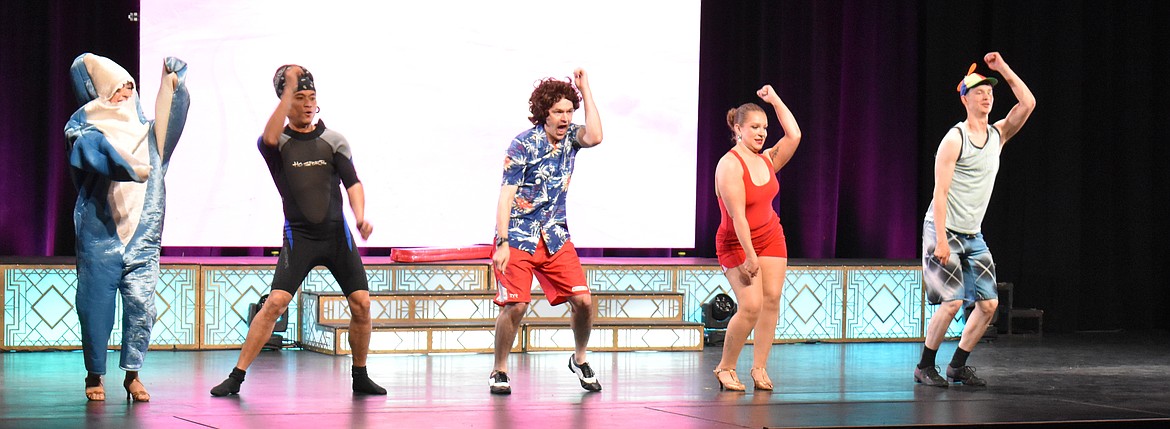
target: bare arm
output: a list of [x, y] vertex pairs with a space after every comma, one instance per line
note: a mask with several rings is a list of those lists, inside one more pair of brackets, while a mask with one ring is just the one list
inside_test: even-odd
[[583, 106], [585, 115], [585, 127], [583, 131], [579, 133], [578, 140], [582, 147], [591, 147], [600, 144], [603, 138], [602, 124], [594, 101], [592, 95], [588, 77], [583, 69], [578, 68], [574, 72], [574, 82], [581, 93]]
[[994, 124], [1000, 131], [1003, 138], [1001, 144], [1005, 144], [1018, 132], [1034, 110], [1036, 103], [1035, 97], [1026, 85], [1003, 60], [997, 52], [987, 53], [984, 59], [989, 68], [1000, 73], [1011, 89], [1017, 100], [1017, 104], [1013, 106], [1006, 117]]
[[785, 135], [771, 148], [765, 151], [765, 155], [771, 159], [773, 165], [774, 173], [778, 172], [792, 157], [801, 139], [801, 131], [793, 115], [786, 105], [778, 96], [770, 85], [766, 85], [756, 92], [759, 97], [773, 106]]
[[958, 130], [951, 129], [941, 142], [936, 156], [935, 167], [935, 186], [933, 194], [933, 213], [936, 236], [936, 248], [934, 254], [942, 264], [946, 264], [950, 254], [950, 250], [946, 235], [947, 227], [946, 211], [947, 203], [947, 195], [952, 182], [955, 167], [961, 148], [961, 135]]
[[757, 255], [752, 244], [750, 226], [746, 217], [746, 198], [742, 180], [743, 174], [742, 168], [736, 162], [730, 161], [730, 157], [725, 156], [718, 165], [716, 171], [716, 188], [717, 194], [722, 200], [735, 229], [737, 238], [745, 254], [745, 261], [741, 268], [741, 279], [745, 284], [750, 283], [750, 278], [755, 276], [759, 270]]
[[168, 162], [175, 148], [184, 128], [190, 104], [190, 96], [185, 84], [185, 79], [187, 64], [178, 58], [168, 56], [164, 61], [159, 91], [156, 98], [155, 125], [154, 129], [158, 151], [164, 162]]
[[505, 270], [510, 256], [509, 244], [507, 242], [511, 214], [512, 204], [518, 189], [518, 185], [502, 185], [497, 205], [496, 220], [496, 236], [504, 238], [505, 242], [495, 248], [493, 252], [493, 266], [503, 274]]
[[359, 182], [346, 189], [350, 205], [355, 218], [356, 226], [363, 240], [366, 240], [372, 234], [373, 228], [371, 224], [364, 218], [364, 189], [361, 183]]
[[295, 97], [296, 87], [295, 83], [303, 72], [300, 67], [290, 67], [285, 70], [285, 84], [283, 93], [277, 106], [267, 122], [262, 135], [263, 144], [273, 147], [277, 145], [280, 136], [283, 132], [288, 113], [292, 107]]

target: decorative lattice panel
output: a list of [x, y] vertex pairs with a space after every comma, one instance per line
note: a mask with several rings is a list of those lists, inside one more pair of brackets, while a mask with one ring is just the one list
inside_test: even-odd
[[923, 306], [921, 287], [922, 281], [920, 269], [910, 268], [883, 268], [870, 269], [862, 268], [850, 269], [846, 292], [847, 312], [845, 338], [856, 340], [918, 339], [923, 336], [922, 312]]
[[[74, 265], [60, 266], [9, 266], [3, 268], [4, 324], [3, 348], [15, 350], [78, 349], [81, 344], [80, 324], [76, 312], [77, 273]], [[198, 267], [169, 265], [161, 268], [155, 295], [156, 319], [152, 332], [151, 349], [174, 348], [196, 348], [198, 343]], [[121, 342], [122, 305], [119, 298], [116, 302], [114, 319], [115, 323], [110, 340], [110, 347], [117, 348]]]
[[489, 283], [489, 265], [414, 265], [403, 264], [391, 266], [394, 275], [393, 290], [398, 291], [474, 291], [495, 290], [495, 285]]
[[[260, 297], [269, 292], [274, 270], [271, 266], [205, 266], [203, 275], [204, 289], [203, 301], [204, 308], [203, 346], [207, 348], [221, 348], [238, 347], [244, 343], [248, 329], [247, 320], [250, 305], [258, 302]], [[289, 330], [286, 336], [296, 337], [299, 331], [296, 327], [300, 319], [295, 298], [289, 305]]]
[[299, 306], [302, 311], [300, 320], [301, 324], [299, 335], [301, 345], [307, 349], [329, 354], [333, 354], [335, 349], [336, 335], [335, 330], [319, 325], [316, 316], [319, 312], [320, 301], [317, 294], [305, 293], [299, 296]]
[[675, 267], [669, 266], [658, 266], [586, 265], [584, 268], [588, 285], [593, 292], [673, 292], [675, 281]]
[[836, 268], [813, 268], [797, 267], [787, 269], [786, 282], [781, 296], [780, 313], [774, 338], [781, 340], [842, 340], [843, 294], [844, 270]]
[[731, 287], [719, 266], [682, 266], [677, 269], [678, 291], [684, 293], [683, 313], [685, 321], [702, 323], [702, 304], [709, 301], [717, 294], [724, 293], [734, 297]]
[[[595, 351], [626, 351], [649, 350], [665, 351], [678, 350], [701, 350], [703, 345], [702, 327], [698, 326], [617, 326], [595, 325], [591, 334], [588, 349]], [[525, 330], [525, 341], [524, 350], [529, 351], [572, 351], [575, 346], [572, 330], [566, 326], [546, 326], [528, 325]]]

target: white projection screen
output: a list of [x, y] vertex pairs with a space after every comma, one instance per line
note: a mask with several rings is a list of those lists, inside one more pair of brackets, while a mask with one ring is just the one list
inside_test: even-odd
[[[604, 143], [579, 152], [568, 200], [568, 220], [576, 246], [611, 248], [689, 248], [694, 246], [696, 131], [700, 0], [635, 2], [616, 0], [577, 2], [527, 1], [324, 2], [314, 1], [206, 0], [195, 1], [141, 0], [141, 101], [151, 118], [164, 56], [176, 56], [189, 63], [187, 82], [192, 101], [187, 124], [167, 174], [168, 202], [163, 245], [189, 247], [279, 247], [283, 222], [281, 200], [255, 143], [278, 101], [270, 80], [276, 68], [285, 63], [303, 64], [315, 76], [322, 121], [348, 138], [366, 194], [366, 216], [376, 229], [363, 247], [450, 247], [491, 242], [505, 150], [513, 137], [530, 127], [526, 102], [539, 77], [567, 78], [577, 66], [587, 70], [604, 127]], [[573, 122], [584, 124], [584, 111], [578, 109]], [[346, 217], [354, 224], [346, 202]]]

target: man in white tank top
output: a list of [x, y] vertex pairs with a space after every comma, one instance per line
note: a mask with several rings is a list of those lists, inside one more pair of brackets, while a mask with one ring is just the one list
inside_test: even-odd
[[[975, 375], [975, 368], [966, 365], [967, 357], [984, 333], [998, 304], [994, 262], [981, 233], [981, 224], [991, 196], [1002, 148], [1021, 128], [1035, 108], [1035, 97], [996, 51], [985, 55], [984, 60], [989, 68], [1000, 73], [1018, 101], [1005, 118], [990, 125], [989, 116], [994, 101], [993, 88], [999, 81], [976, 73], [974, 63], [957, 88], [966, 111], [966, 120], [949, 130], [939, 145], [935, 162], [935, 185], [932, 202], [926, 214], [923, 230], [923, 275], [929, 302], [939, 305], [928, 325], [921, 359], [914, 372], [915, 382], [938, 387], [949, 387], [949, 380], [972, 386], [985, 386], [985, 381]], [[936, 354], [949, 325], [966, 300], [974, 300], [976, 304], [967, 321], [954, 355], [946, 371], [947, 380], [941, 376], [935, 363]]]

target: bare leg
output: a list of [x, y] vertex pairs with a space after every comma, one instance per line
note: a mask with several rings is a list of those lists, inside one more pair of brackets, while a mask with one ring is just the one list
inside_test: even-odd
[[366, 365], [372, 328], [372, 322], [370, 312], [370, 299], [368, 291], [360, 290], [350, 294], [347, 298], [351, 315], [349, 327], [349, 343], [352, 353], [353, 365], [359, 367], [365, 367]]
[[590, 295], [574, 295], [569, 298], [569, 303], [572, 309], [572, 313], [570, 321], [570, 326], [574, 334], [575, 346], [575, 362], [579, 364], [586, 362], [586, 352], [591, 333], [595, 309]]
[[282, 315], [291, 301], [292, 295], [282, 290], [272, 290], [261, 309], [253, 319], [244, 344], [241, 349], [236, 368], [242, 370], [246, 370], [258, 355], [264, 346], [272, 336], [276, 320]]
[[282, 290], [272, 290], [263, 306], [253, 319], [236, 365], [227, 379], [211, 389], [210, 393], [214, 396], [221, 397], [238, 393], [245, 376], [245, 372], [271, 337], [276, 320], [283, 314], [292, 298], [291, 294]]
[[925, 346], [933, 350], [937, 350], [944, 338], [947, 330], [962, 305], [963, 300], [952, 300], [941, 303], [935, 311], [927, 328], [925, 342]]
[[507, 358], [512, 348], [523, 317], [527, 313], [528, 303], [508, 303], [501, 308], [496, 320], [495, 331], [495, 338], [494, 355], [495, 359], [494, 370], [503, 372], [507, 372]]
[[[745, 284], [741, 280], [738, 267], [725, 272], [737, 300], [737, 311], [729, 322], [725, 337], [721, 360], [717, 366], [717, 369], [735, 370], [739, 355], [746, 343], [747, 338], [759, 319], [763, 297], [762, 276], [758, 275], [750, 279], [751, 283]], [[738, 384], [738, 378], [727, 372], [722, 372], [718, 375], [725, 385]]]
[[998, 305], [998, 299], [977, 301], [975, 310], [972, 311], [966, 324], [958, 345], [960, 348], [969, 352], [973, 350], [984, 334], [993, 315]]
[[762, 279], [762, 299], [760, 304], [761, 310], [754, 328], [755, 336], [753, 340], [753, 362], [751, 375], [755, 381], [756, 386], [768, 389], [772, 388], [772, 382], [766, 371], [768, 358], [773, 345], [778, 316], [780, 309], [780, 302], [787, 269], [787, 258], [769, 257], [760, 257], [760, 275]]

